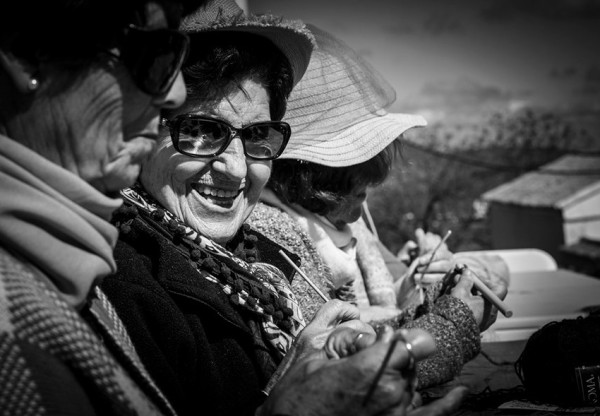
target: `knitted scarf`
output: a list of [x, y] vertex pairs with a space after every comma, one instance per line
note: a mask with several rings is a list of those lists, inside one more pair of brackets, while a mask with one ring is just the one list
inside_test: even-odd
[[247, 262], [185, 224], [173, 214], [162, 207], [146, 192], [139, 186], [126, 189], [121, 192], [125, 202], [135, 208], [133, 214], [119, 213], [115, 218], [121, 230], [126, 230], [129, 221], [134, 218], [137, 212], [151, 221], [164, 232], [171, 234], [174, 242], [181, 252], [197, 269], [200, 276], [210, 281], [226, 294], [235, 305], [261, 317], [261, 329], [263, 338], [271, 343], [280, 354], [285, 355], [290, 348], [295, 338], [305, 326], [300, 308], [288, 281], [280, 270], [270, 264], [257, 262]]
[[101, 278], [117, 270], [112, 253], [118, 237], [117, 229], [108, 222], [113, 211], [121, 205], [122, 200], [108, 198], [79, 177], [46, 159], [24, 146], [0, 134], [0, 241], [5, 248], [22, 257], [43, 271], [62, 298], [70, 305], [77, 308], [83, 306], [91, 289]]
[[311, 237], [316, 249], [323, 261], [331, 270], [334, 288], [339, 289], [351, 282], [354, 300], [358, 307], [373, 305], [392, 307], [396, 306], [396, 300], [393, 285], [393, 279], [377, 246], [377, 241], [361, 219], [352, 224], [346, 224], [344, 228], [340, 230], [324, 217], [313, 213], [297, 204], [285, 205], [271, 189], [265, 189], [261, 195], [261, 201], [282, 210], [295, 219], [302, 229]]
[[332, 273], [332, 283], [335, 289], [355, 280], [361, 280], [361, 272], [358, 265], [356, 255], [356, 246], [357, 240], [353, 236], [350, 228], [347, 224], [342, 230], [338, 230], [333, 224], [324, 217], [311, 212], [297, 204], [286, 205], [269, 189], [264, 189], [260, 200], [282, 210], [292, 217], [311, 238], [319, 254]]

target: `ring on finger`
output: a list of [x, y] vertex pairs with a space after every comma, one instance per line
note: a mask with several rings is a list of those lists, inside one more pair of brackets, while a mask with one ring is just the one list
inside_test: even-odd
[[414, 357], [413, 349], [414, 349], [412, 345], [402, 334], [398, 333], [399, 334], [396, 334], [397, 339], [403, 343], [406, 349], [408, 356], [408, 361], [406, 366], [405, 367], [406, 370], [410, 372], [414, 371], [415, 367], [416, 361]]

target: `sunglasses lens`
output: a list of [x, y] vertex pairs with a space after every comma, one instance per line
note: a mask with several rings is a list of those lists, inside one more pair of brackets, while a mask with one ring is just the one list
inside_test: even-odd
[[220, 122], [195, 118], [181, 118], [178, 125], [178, 150], [185, 154], [199, 156], [205, 156], [217, 153], [229, 137], [229, 130], [227, 126]]
[[242, 133], [245, 144], [246, 153], [251, 157], [257, 159], [268, 160], [276, 158], [282, 153], [284, 149], [290, 134], [290, 128], [286, 123], [273, 122], [269, 123], [258, 123], [247, 127], [242, 130]]
[[132, 27], [127, 31], [123, 53], [123, 60], [140, 89], [151, 95], [161, 95], [166, 93], [172, 86], [187, 55], [189, 47], [189, 41], [186, 35], [171, 29], [146, 30]]

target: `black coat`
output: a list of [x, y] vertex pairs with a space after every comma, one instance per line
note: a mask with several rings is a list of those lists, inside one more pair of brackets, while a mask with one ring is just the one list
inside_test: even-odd
[[[167, 236], [158, 232], [139, 216], [130, 224], [131, 230], [121, 236], [115, 251], [118, 273], [105, 279], [102, 288], [118, 311], [146, 368], [180, 415], [251, 415], [265, 398], [261, 392], [282, 357], [250, 329], [258, 325], [257, 318], [231, 303], [217, 285], [201, 277], [198, 272], [178, 250]], [[258, 234], [257, 248], [262, 258], [281, 258], [274, 255], [281, 247]], [[277, 265], [287, 277], [293, 275], [293, 269], [282, 260]]]

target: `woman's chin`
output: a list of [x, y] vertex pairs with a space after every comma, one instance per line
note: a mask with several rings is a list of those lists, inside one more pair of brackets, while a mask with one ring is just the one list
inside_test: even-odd
[[194, 228], [203, 235], [218, 243], [222, 244], [233, 238], [243, 223], [244, 219], [244, 203], [243, 193], [241, 193], [232, 201], [215, 200], [211, 198], [207, 198], [202, 195], [195, 193], [192, 199], [188, 199], [192, 213], [190, 220], [187, 224]]

